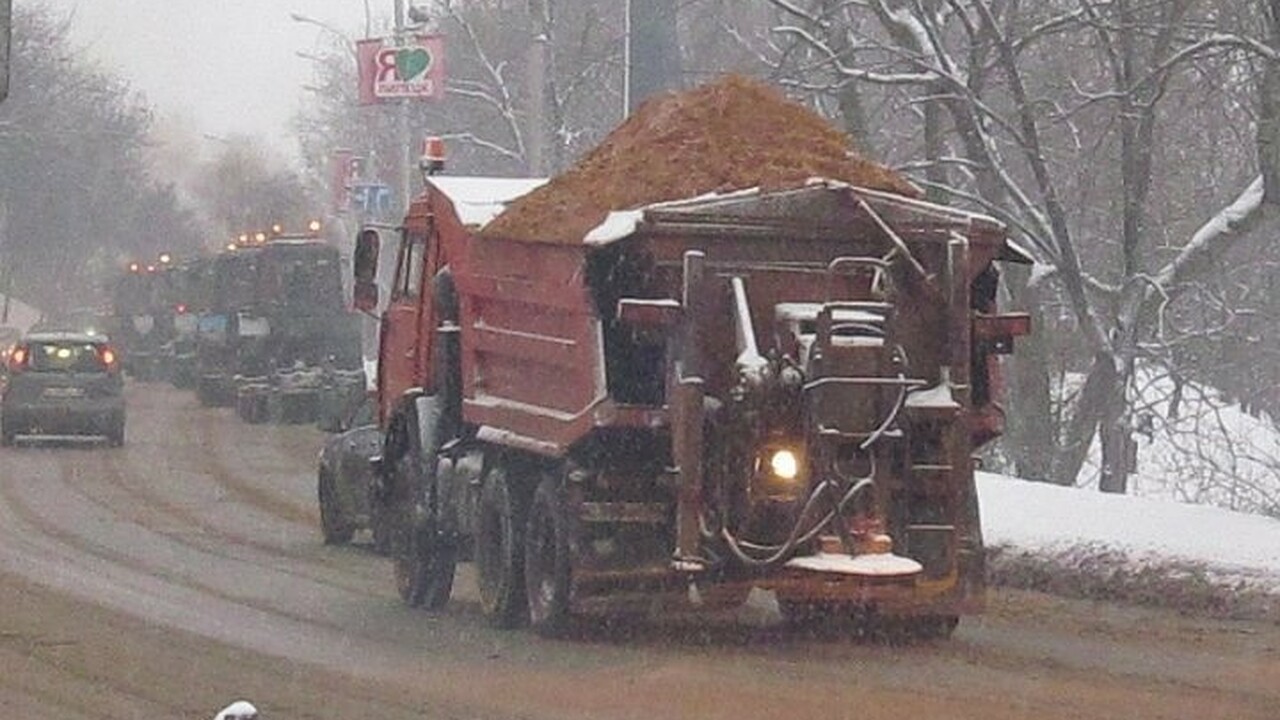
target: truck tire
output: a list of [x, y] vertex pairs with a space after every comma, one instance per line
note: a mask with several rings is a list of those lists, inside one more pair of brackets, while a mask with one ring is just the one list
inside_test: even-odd
[[482, 611], [492, 624], [501, 628], [515, 627], [524, 623], [528, 616], [524, 572], [524, 542], [526, 529], [525, 518], [527, 501], [509, 479], [507, 468], [500, 465], [489, 472], [483, 483], [479, 500], [477, 523], [474, 538], [474, 556]]
[[335, 479], [331, 473], [321, 471], [318, 476], [317, 490], [321, 529], [324, 545], [344, 545], [350, 542], [354, 534], [354, 529], [343, 515], [335, 485]]
[[571, 617], [571, 554], [571, 526], [566, 503], [559, 479], [553, 476], [543, 479], [536, 489], [528, 511], [524, 566], [530, 625], [535, 632], [545, 637], [559, 637], [568, 629]]
[[124, 446], [125, 442], [125, 423], [122, 418], [112, 424], [107, 433], [108, 446], [119, 448]]
[[926, 640], [942, 640], [949, 639], [957, 628], [961, 618], [957, 615], [941, 615], [927, 615], [920, 618], [914, 627], [914, 633], [916, 637]]
[[217, 380], [206, 376], [202, 376], [197, 379], [196, 386], [196, 392], [197, 398], [200, 404], [205, 407], [216, 407], [221, 405], [220, 392], [217, 386]]
[[195, 384], [193, 372], [189, 367], [183, 366], [175, 367], [171, 380], [172, 384], [175, 388], [184, 390], [192, 388]]
[[[390, 459], [388, 496], [391, 548], [397, 590], [403, 602], [410, 607], [424, 606], [429, 609], [440, 609], [446, 604], [451, 593], [456, 567], [456, 541], [442, 533], [436, 483], [439, 464], [437, 453], [442, 444], [439, 403], [429, 396], [421, 405], [421, 415], [411, 404], [402, 412], [388, 434], [384, 457]], [[425, 438], [429, 446], [423, 448], [420, 438]]]

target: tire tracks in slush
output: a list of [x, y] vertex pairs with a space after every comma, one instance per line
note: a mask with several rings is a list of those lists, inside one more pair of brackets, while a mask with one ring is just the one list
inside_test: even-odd
[[[121, 457], [139, 464], [146, 459], [132, 460], [144, 450], [135, 444], [131, 449], [119, 450], [57, 452], [56, 457], [62, 472], [80, 472], [81, 465], [75, 461], [81, 457], [105, 460], [102, 473], [97, 473], [87, 482], [67, 482], [67, 488], [87, 501], [99, 505], [112, 514], [182, 546], [226, 561], [243, 563], [347, 592], [367, 596], [368, 575], [351, 582], [336, 581], [329, 575], [343, 575], [344, 566], [335, 558], [290, 549], [279, 544], [262, 541], [244, 533], [231, 531], [231, 523], [219, 523], [204, 519], [192, 511], [150, 489], [146, 483], [130, 482], [130, 474], [121, 470]], [[131, 502], [104, 493], [99, 497], [86, 491], [104, 477], [107, 484], [139, 502]], [[287, 561], [279, 564], [230, 551], [237, 546]], [[141, 419], [151, 424], [157, 419], [154, 407], [144, 407], [144, 413], [134, 413], [135, 421]], [[165, 529], [175, 524], [151, 517], [145, 511], [153, 507], [176, 522], [177, 529]], [[330, 574], [308, 573], [301, 569], [311, 566], [319, 567]], [[186, 415], [180, 411], [175, 415]]]
[[[207, 571], [207, 564], [199, 561], [186, 564], [194, 573], [146, 560], [114, 548], [107, 543], [81, 534], [86, 529], [93, 529], [94, 523], [85, 523], [78, 532], [64, 527], [41, 513], [39, 501], [33, 502], [24, 497], [10, 482], [0, 482], [0, 496], [16, 519], [33, 531], [71, 551], [71, 558], [78, 556], [107, 563], [114, 567], [159, 580], [167, 584], [283, 619], [339, 632], [348, 631], [341, 623], [323, 619], [323, 615], [309, 614], [299, 610], [288, 609], [248, 594], [224, 589], [218, 585], [198, 579], [202, 568]], [[93, 499], [76, 483], [79, 467], [66, 457], [59, 457], [57, 465], [57, 488], [46, 482], [41, 488], [57, 495], [64, 507], [68, 499], [75, 499], [109, 510]], [[205, 556], [226, 562], [251, 565], [277, 573], [286, 572], [279, 567], [252, 563], [225, 553], [213, 554], [186, 544], [187, 548]], [[367, 591], [333, 585], [334, 589], [367, 598]], [[161, 534], [147, 528], [132, 524], [147, 534]], [[95, 562], [81, 563], [94, 569]], [[100, 522], [96, 526], [100, 531], [104, 524]], [[301, 578], [309, 582], [316, 582], [309, 578]]]

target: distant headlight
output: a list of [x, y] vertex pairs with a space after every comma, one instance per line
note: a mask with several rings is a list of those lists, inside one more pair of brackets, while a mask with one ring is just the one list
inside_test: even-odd
[[769, 459], [769, 465], [772, 472], [776, 477], [786, 480], [794, 480], [798, 475], [800, 470], [798, 457], [791, 450], [781, 449], [773, 452]]

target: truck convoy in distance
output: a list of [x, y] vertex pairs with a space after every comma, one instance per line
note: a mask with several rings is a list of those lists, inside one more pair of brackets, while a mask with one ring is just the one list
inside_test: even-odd
[[235, 405], [240, 416], [247, 421], [301, 422], [315, 420], [323, 383], [335, 373], [353, 376], [350, 384], [363, 385], [358, 317], [348, 310], [344, 296], [338, 248], [309, 235], [279, 235], [263, 242], [230, 247], [207, 262], [204, 272], [202, 300], [196, 331], [196, 391], [204, 405]]
[[106, 330], [123, 355], [122, 361], [125, 372], [134, 378], [145, 381], [168, 373], [162, 358], [176, 337], [175, 318], [179, 310], [174, 284], [177, 278], [171, 256], [165, 253], [152, 262], [133, 261], [116, 277], [110, 292], [111, 314], [109, 325]]
[[[468, 555], [475, 563], [483, 612], [501, 627], [528, 623], [541, 634], [561, 634], [575, 613], [675, 601], [704, 607], [741, 602], [753, 586], [773, 591], [787, 621], [809, 623], [840, 617], [897, 617], [920, 635], [948, 635], [963, 615], [980, 611], [984, 592], [983, 548], [971, 453], [1002, 430], [998, 359], [1029, 326], [1027, 315], [997, 313], [998, 261], [1029, 262], [993, 219], [845, 182], [815, 179], [788, 187], [705, 195], [610, 213], [601, 226], [573, 239], [515, 237], [467, 229], [446, 189], [449, 178], [430, 178], [405, 217], [380, 336], [377, 393], [384, 436], [379, 493], [399, 595], [409, 605], [441, 608], [450, 596], [457, 562]], [[359, 234], [354, 261], [356, 305], [367, 310], [378, 305], [379, 230]]]

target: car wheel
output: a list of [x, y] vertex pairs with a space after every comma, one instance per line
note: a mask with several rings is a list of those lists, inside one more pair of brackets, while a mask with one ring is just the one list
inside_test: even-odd
[[334, 478], [331, 472], [320, 472], [318, 476], [318, 498], [322, 537], [326, 545], [344, 545], [349, 543], [354, 533], [354, 529], [344, 518], [337, 495]]

